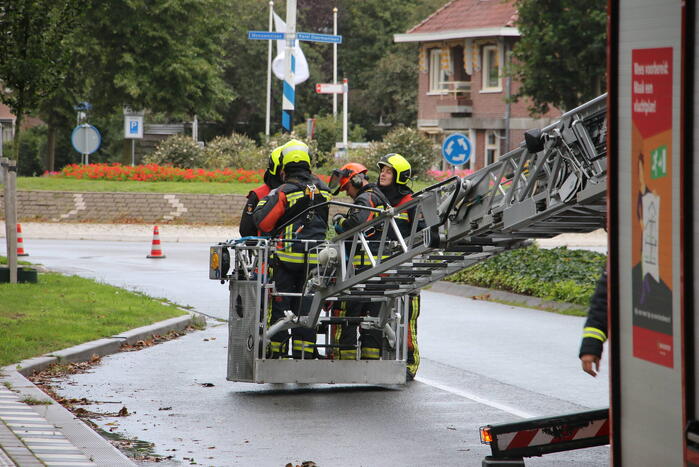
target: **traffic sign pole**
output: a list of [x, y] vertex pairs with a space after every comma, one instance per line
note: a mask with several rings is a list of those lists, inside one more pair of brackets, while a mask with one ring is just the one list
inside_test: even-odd
[[348, 150], [348, 97], [349, 93], [348, 86], [348, 80], [346, 77], [343, 81], [344, 92], [343, 95], [343, 142], [346, 153]]
[[[337, 84], [337, 43], [333, 43], [333, 84]], [[337, 36], [337, 14], [338, 10], [336, 6], [333, 10], [333, 34]], [[335, 93], [333, 96], [333, 116], [335, 122], [337, 119], [337, 96]]]
[[293, 126], [293, 117], [295, 106], [295, 84], [294, 80], [295, 68], [295, 60], [293, 53], [295, 42], [294, 36], [296, 31], [296, 0], [287, 0], [286, 23], [287, 30], [285, 54], [285, 78], [283, 88], [282, 125], [283, 132], [287, 133], [291, 133]]
[[[267, 75], [266, 111], [265, 134], [268, 140], [269, 139], [270, 133], [271, 99], [271, 85], [272, 63], [272, 41], [268, 39], [268, 52]], [[268, 26], [269, 32], [272, 32], [273, 18], [273, 11], [274, 1], [269, 1], [269, 17]]]

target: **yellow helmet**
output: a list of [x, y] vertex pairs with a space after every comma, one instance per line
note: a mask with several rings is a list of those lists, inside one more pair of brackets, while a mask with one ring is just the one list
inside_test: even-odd
[[377, 164], [377, 165], [381, 171], [382, 166], [388, 166], [392, 168], [396, 174], [395, 179], [395, 184], [405, 185], [411, 177], [411, 165], [402, 155], [395, 153], [389, 153], [382, 157]]
[[269, 156], [268, 171], [271, 175], [278, 175], [278, 171], [281, 164], [281, 156], [283, 147], [281, 146], [274, 149]]
[[282, 170], [290, 163], [306, 163], [310, 169], [310, 158], [308, 145], [301, 141], [293, 139], [281, 146], [281, 156]]

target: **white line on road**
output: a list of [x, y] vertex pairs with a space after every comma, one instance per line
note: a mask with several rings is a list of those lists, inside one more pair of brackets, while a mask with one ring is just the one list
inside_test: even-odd
[[475, 402], [495, 408], [523, 418], [535, 418], [537, 415], [525, 412], [509, 405], [486, 399], [475, 394], [456, 388], [441, 384], [431, 380], [416, 376], [415, 381], [432, 386], [436, 388], [474, 401]]

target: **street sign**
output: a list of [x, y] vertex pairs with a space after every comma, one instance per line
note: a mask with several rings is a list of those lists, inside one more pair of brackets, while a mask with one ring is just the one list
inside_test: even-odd
[[143, 115], [130, 115], [128, 114], [124, 116], [124, 138], [129, 139], [143, 139]]
[[101, 136], [99, 131], [93, 126], [89, 124], [83, 124], [74, 128], [74, 129], [71, 135], [71, 142], [75, 150], [81, 154], [91, 154], [98, 150], [101, 144]]
[[303, 41], [323, 42], [330, 43], [342, 43], [342, 35], [334, 35], [314, 33], [308, 33], [300, 32], [296, 34], [296, 39]]
[[281, 32], [261, 31], [248, 31], [248, 39], [255, 40], [285, 40], [285, 33]]
[[453, 133], [444, 140], [442, 147], [442, 154], [447, 162], [453, 165], [461, 165], [466, 163], [469, 161], [472, 150], [472, 144], [468, 138], [464, 135], [459, 133]]
[[316, 86], [316, 92], [320, 94], [344, 94], [344, 85], [341, 83], [334, 84], [332, 83], [317, 83]]

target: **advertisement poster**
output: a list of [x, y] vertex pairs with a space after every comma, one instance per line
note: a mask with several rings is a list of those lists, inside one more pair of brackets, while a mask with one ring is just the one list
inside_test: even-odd
[[632, 49], [632, 66], [631, 99], [632, 111], [631, 174], [632, 180], [631, 207], [632, 235], [633, 353], [634, 357], [668, 367], [673, 368], [672, 249], [672, 142], [673, 48]]

